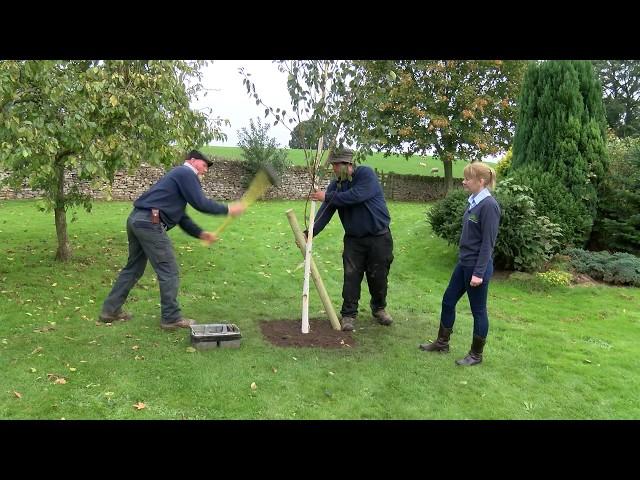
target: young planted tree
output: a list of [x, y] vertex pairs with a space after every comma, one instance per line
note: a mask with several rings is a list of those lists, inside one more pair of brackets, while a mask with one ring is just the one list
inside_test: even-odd
[[[305, 160], [309, 177], [309, 193], [319, 185], [319, 177], [322, 173], [320, 166], [328, 151], [341, 145], [353, 138], [346, 120], [353, 100], [350, 88], [355, 80], [356, 73], [353, 63], [346, 61], [312, 60], [278, 61], [279, 70], [288, 74], [287, 85], [291, 99], [291, 106], [293, 113], [288, 115], [286, 110], [266, 105], [256, 92], [255, 85], [250, 78], [250, 74], [240, 69], [248, 94], [254, 96], [257, 105], [265, 106], [265, 117], [273, 116], [275, 125], [282, 123], [291, 132], [290, 124], [299, 124], [306, 119], [308, 127], [305, 133], [318, 140], [316, 145], [303, 145]], [[313, 231], [316, 203], [312, 200], [310, 208], [305, 258], [305, 268], [302, 301], [302, 333], [309, 333], [308, 310], [309, 279], [311, 266]]]
[[413, 154], [426, 155], [434, 152], [443, 162], [448, 191], [453, 187], [453, 159], [479, 160], [486, 155], [492, 155], [508, 148], [514, 129], [516, 100], [526, 63], [519, 61], [438, 61], [412, 60], [392, 61], [356, 61], [359, 73], [351, 122], [358, 133], [360, 142], [366, 145], [369, 152], [373, 147], [388, 154], [403, 153], [407, 158]]

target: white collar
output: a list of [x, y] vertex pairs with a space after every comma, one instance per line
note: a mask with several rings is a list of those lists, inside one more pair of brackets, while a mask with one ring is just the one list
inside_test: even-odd
[[471, 195], [468, 199], [469, 204], [471, 205], [473, 199], [475, 202], [476, 207], [480, 202], [491, 195], [490, 191], [485, 187], [485, 188], [476, 194], [475, 195]]
[[198, 173], [197, 169], [187, 162], [186, 161], [183, 165], [189, 167], [197, 176], [198, 174]]

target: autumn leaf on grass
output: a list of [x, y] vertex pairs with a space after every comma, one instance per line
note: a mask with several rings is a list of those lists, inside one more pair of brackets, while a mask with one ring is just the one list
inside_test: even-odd
[[196, 352], [196, 349], [193, 347], [187, 347], [185, 352], [192, 353]]
[[253, 391], [257, 390], [257, 386], [255, 382], [252, 382], [250, 386], [251, 390]]
[[50, 373], [46, 375], [51, 382], [52, 380], [54, 384], [66, 384], [67, 380], [62, 376], [56, 375], [58, 374], [52, 374]]
[[135, 404], [132, 406], [138, 410], [141, 410], [145, 408], [146, 406], [143, 402], [139, 402]]
[[16, 391], [13, 391], [14, 395], [19, 399], [23, 398], [22, 397], [22, 394]]

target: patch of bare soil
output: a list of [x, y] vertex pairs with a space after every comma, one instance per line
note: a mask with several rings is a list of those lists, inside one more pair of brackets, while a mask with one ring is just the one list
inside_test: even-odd
[[260, 328], [264, 337], [271, 343], [277, 346], [286, 347], [310, 347], [331, 349], [342, 348], [353, 348], [356, 344], [351, 332], [338, 331], [333, 329], [328, 319], [324, 318], [309, 319], [310, 329], [308, 334], [301, 333], [301, 319], [292, 320], [288, 319], [278, 320], [264, 320], [260, 322]]

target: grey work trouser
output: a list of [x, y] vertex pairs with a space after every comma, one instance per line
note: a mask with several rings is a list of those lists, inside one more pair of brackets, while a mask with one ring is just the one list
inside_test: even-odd
[[177, 296], [179, 284], [179, 274], [178, 267], [171, 242], [162, 224], [152, 224], [151, 219], [151, 211], [144, 209], [134, 208], [127, 220], [127, 230], [129, 249], [129, 255], [127, 264], [120, 273], [107, 298], [103, 303], [102, 312], [106, 314], [114, 314], [118, 312], [126, 300], [130, 291], [144, 273], [148, 259], [156, 273], [160, 289], [161, 305], [161, 318], [163, 323], [172, 323], [178, 321], [181, 317], [181, 311], [177, 301]]

